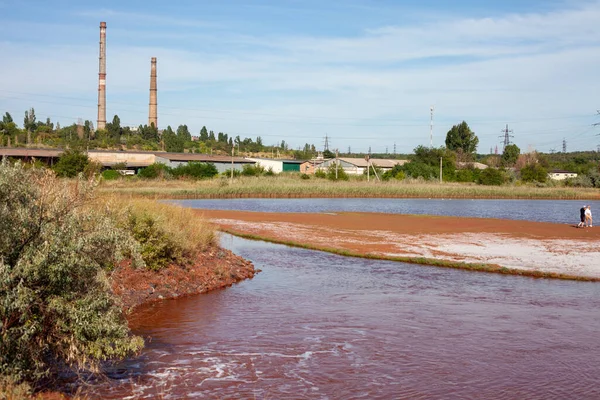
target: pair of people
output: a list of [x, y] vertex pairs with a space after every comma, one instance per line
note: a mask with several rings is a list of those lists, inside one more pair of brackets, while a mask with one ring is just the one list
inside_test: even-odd
[[593, 225], [592, 215], [591, 210], [591, 206], [589, 205], [584, 205], [580, 210], [580, 222], [577, 227], [592, 227]]

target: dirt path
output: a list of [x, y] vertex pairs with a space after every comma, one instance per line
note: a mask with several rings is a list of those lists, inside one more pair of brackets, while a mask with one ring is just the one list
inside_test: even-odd
[[600, 228], [577, 229], [573, 225], [493, 219], [365, 213], [267, 213], [215, 210], [197, 210], [198, 213], [210, 219], [222, 230], [245, 235], [253, 235], [279, 242], [284, 242], [324, 249], [330, 249], [377, 257], [438, 260], [453, 263], [488, 264], [524, 271], [537, 271], [581, 277], [600, 279]]

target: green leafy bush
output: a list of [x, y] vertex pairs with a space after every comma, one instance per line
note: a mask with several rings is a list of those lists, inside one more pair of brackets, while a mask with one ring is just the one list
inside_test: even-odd
[[155, 179], [160, 178], [167, 179], [172, 177], [172, 169], [168, 166], [164, 164], [160, 163], [155, 163], [145, 168], [141, 169], [138, 175], [140, 178], [149, 179]]
[[89, 163], [89, 160], [86, 154], [78, 151], [72, 151], [68, 150], [60, 156], [58, 161], [53, 168], [57, 176], [62, 177], [67, 177], [71, 178], [76, 177], [79, 173], [83, 173]]
[[337, 168], [336, 169], [336, 164], [332, 164], [328, 167], [327, 174], [327, 179], [334, 181], [339, 180], [346, 181], [350, 180], [348, 175], [341, 166], [337, 166]]
[[210, 163], [196, 162], [189, 162], [189, 163], [180, 165], [172, 170], [172, 174], [177, 177], [186, 177], [198, 179], [202, 179], [211, 178], [218, 175], [218, 171], [214, 164]]
[[547, 170], [538, 164], [529, 164], [522, 168], [520, 172], [521, 180], [525, 182], [537, 182], [544, 183], [548, 178], [548, 174]]
[[324, 179], [325, 178], [327, 177], [327, 173], [322, 169], [320, 168], [315, 171], [315, 177]]
[[309, 180], [310, 178], [310, 176], [308, 174], [304, 173], [303, 172], [300, 176], [301, 179], [304, 180]]
[[108, 180], [115, 180], [121, 178], [121, 174], [118, 171], [114, 170], [110, 169], [112, 170], [106, 170], [102, 172], [102, 175], [103, 179]]
[[488, 168], [480, 172], [478, 183], [484, 185], [493, 186], [497, 186], [502, 185], [505, 181], [505, 175], [503, 171], [498, 169], [492, 168]]
[[130, 334], [117, 299], [112, 295], [105, 272], [126, 255], [138, 258], [137, 246], [128, 233], [116, 227], [111, 217], [101, 210], [88, 207], [93, 188], [92, 183], [81, 180], [75, 184], [57, 179], [48, 170], [24, 169], [19, 162], [13, 166], [3, 161], [0, 167], [0, 303], [0, 376], [9, 377], [16, 382], [27, 381], [35, 384], [50, 374], [54, 367], [61, 365], [77, 370], [99, 371], [101, 361], [126, 357], [143, 348], [143, 340]]
[[265, 171], [263, 167], [259, 165], [253, 165], [247, 164], [242, 167], [242, 173], [240, 173], [244, 176], [258, 176], [262, 175]]

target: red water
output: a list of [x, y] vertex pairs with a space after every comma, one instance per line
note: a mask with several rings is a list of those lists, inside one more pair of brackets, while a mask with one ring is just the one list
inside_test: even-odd
[[531, 399], [600, 398], [600, 284], [543, 280], [348, 258], [305, 250], [226, 237], [223, 244], [252, 261], [264, 271], [251, 280], [219, 292], [155, 304], [139, 311], [132, 319], [134, 331], [148, 338], [146, 350], [139, 358], [127, 361], [111, 371], [109, 380], [90, 389], [91, 398], [107, 398], [330, 399], [387, 399], [410, 398], [434, 399], [465, 398], [505, 399], [524, 398]]

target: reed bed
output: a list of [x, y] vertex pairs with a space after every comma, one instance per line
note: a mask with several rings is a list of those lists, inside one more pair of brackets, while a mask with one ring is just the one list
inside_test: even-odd
[[518, 199], [577, 199], [600, 200], [600, 189], [555, 187], [513, 186], [484, 186], [471, 184], [449, 183], [436, 183], [417, 181], [392, 181], [384, 182], [357, 180], [335, 182], [313, 178], [307, 181], [288, 175], [269, 177], [241, 177], [233, 180], [218, 178], [198, 182], [181, 180], [173, 181], [146, 181], [142, 180], [105, 182], [99, 190], [106, 193], [123, 194], [137, 197], [191, 199], [214, 198], [314, 198], [417, 198]]

